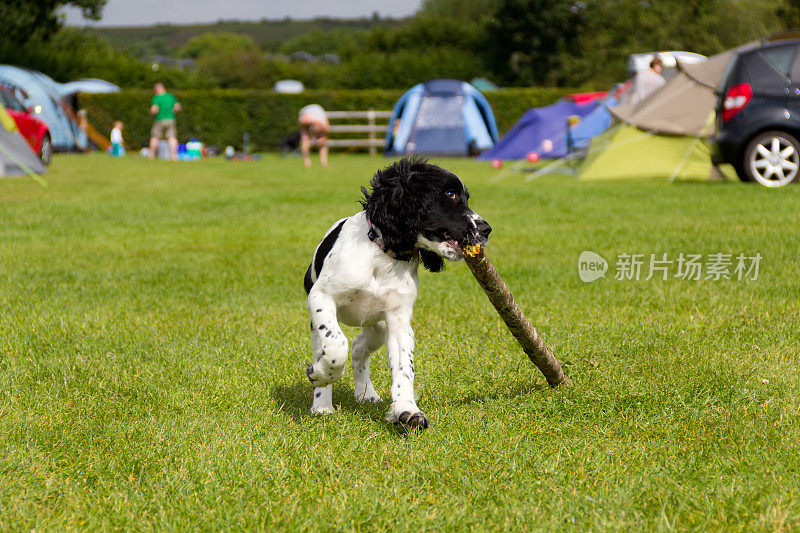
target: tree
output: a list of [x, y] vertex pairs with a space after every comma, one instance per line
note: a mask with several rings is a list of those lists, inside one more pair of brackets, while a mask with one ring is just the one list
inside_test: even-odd
[[490, 67], [503, 82], [518, 85], [548, 84], [557, 86], [565, 81], [561, 68], [565, 56], [579, 53], [577, 37], [582, 20], [583, 3], [570, 0], [504, 0], [487, 27], [485, 46], [487, 60]]
[[205, 56], [209, 56], [221, 54], [236, 54], [244, 52], [257, 52], [260, 50], [258, 46], [250, 35], [227, 32], [207, 32], [191, 39], [187, 43], [179, 52], [180, 57], [192, 58], [197, 59]]
[[285, 54], [289, 54], [299, 51], [305, 51], [317, 56], [325, 54], [337, 54], [341, 56], [350, 53], [356, 52], [366, 40], [369, 31], [365, 29], [348, 29], [340, 28], [327, 31], [315, 29], [284, 41], [280, 46], [280, 51]]
[[267, 66], [261, 50], [250, 35], [221, 32], [209, 32], [193, 38], [180, 50], [181, 57], [196, 58], [196, 65], [200, 74], [212, 80], [219, 86], [224, 88], [237, 87], [264, 87], [269, 81], [267, 74]]
[[784, 24], [784, 29], [796, 29], [800, 28], [800, 0], [785, 0], [782, 5], [779, 4], [776, 14]]
[[418, 18], [426, 18], [456, 20], [463, 24], [465, 22], [469, 22], [483, 26], [494, 14], [502, 4], [501, 0], [423, 0], [421, 7], [416, 16]]
[[59, 8], [70, 5], [81, 9], [84, 17], [90, 19], [99, 20], [104, 6], [107, 0], [3, 0], [0, 4], [0, 21], [3, 21], [3, 31], [0, 37], [0, 45], [9, 46], [19, 46], [29, 41], [32, 37], [37, 36], [46, 39], [56, 32], [61, 26], [58, 14]]
[[709, 56], [759, 38], [782, 29], [777, 13], [784, 0], [664, 0], [645, 2], [638, 0], [586, 0], [578, 41], [579, 53], [563, 58], [561, 65], [563, 77], [572, 85], [589, 83], [601, 89], [628, 77], [625, 66], [628, 55], [638, 53], [671, 50], [685, 50]]

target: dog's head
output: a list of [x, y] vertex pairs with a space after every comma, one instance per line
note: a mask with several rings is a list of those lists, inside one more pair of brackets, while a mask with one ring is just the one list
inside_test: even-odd
[[443, 258], [455, 261], [462, 257], [461, 246], [487, 242], [491, 228], [486, 221], [468, 207], [469, 194], [459, 178], [452, 173], [419, 157], [407, 157], [376, 173], [370, 183], [371, 191], [361, 187], [365, 198], [362, 202], [369, 221], [380, 230], [385, 246], [397, 252], [419, 250], [424, 266], [434, 272], [441, 271], [444, 265]]

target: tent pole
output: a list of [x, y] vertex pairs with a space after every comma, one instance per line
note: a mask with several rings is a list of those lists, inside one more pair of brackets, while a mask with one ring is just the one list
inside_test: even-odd
[[526, 182], [529, 182], [536, 178], [537, 178], [565, 165], [567, 162], [567, 158], [561, 158], [557, 160], [534, 172], [529, 174], [526, 178]]
[[[559, 159], [548, 165], [527, 176], [525, 181], [531, 181], [543, 175], [547, 172], [551, 170], [551, 167], [557, 168], [565, 164], [572, 158], [566, 157]], [[596, 146], [592, 146], [586, 150], [586, 155], [599, 151], [601, 151], [611, 144], [611, 141], [606, 140]], [[624, 145], [636, 141], [642, 137], [652, 135], [650, 132], [641, 132], [641, 134], [635, 137], [618, 143], [620, 145]], [[619, 130], [620, 126], [618, 125], [608, 130], [609, 136]]]
[[494, 182], [496, 182], [506, 178], [509, 175], [514, 172], [521, 170], [524, 165], [527, 162], [523, 160], [517, 160], [512, 163], [507, 167], [503, 169], [490, 179]]
[[677, 167], [674, 170], [669, 179], [669, 183], [673, 182], [688, 160], [701, 138], [706, 135], [712, 123], [715, 116], [715, 112], [712, 112], [706, 122], [706, 124], [702, 132], [695, 139], [692, 143]]

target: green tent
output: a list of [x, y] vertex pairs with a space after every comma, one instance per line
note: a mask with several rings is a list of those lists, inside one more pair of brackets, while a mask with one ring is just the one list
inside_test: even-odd
[[707, 139], [691, 136], [664, 135], [640, 130], [633, 126], [623, 124], [595, 139], [579, 175], [579, 179], [588, 180], [651, 179], [668, 179], [717, 180], [731, 177], [727, 173], [720, 176], [711, 163], [708, 143]]

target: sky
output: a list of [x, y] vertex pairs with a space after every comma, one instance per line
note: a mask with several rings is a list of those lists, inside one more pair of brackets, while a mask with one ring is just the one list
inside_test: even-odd
[[375, 11], [384, 17], [403, 17], [413, 14], [419, 7], [422, 0], [210, 0], [108, 0], [103, 11], [103, 18], [99, 23], [91, 22], [83, 19], [78, 9], [68, 8], [64, 11], [66, 23], [70, 25], [84, 25], [89, 24], [102, 26], [147, 25], [163, 22], [177, 24], [215, 22], [220, 19], [252, 20], [285, 18], [306, 19], [318, 17], [352, 18], [370, 17]]

